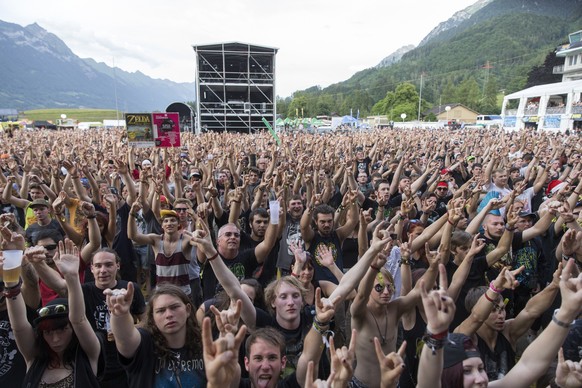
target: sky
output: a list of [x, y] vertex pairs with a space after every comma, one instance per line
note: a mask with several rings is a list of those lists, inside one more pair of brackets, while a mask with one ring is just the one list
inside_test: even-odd
[[195, 82], [195, 55], [192, 45], [226, 42], [239, 42], [278, 48], [276, 59], [276, 94], [282, 97], [290, 96], [293, 92], [317, 85], [323, 87], [349, 79], [355, 72], [376, 66], [381, 60], [399, 48], [409, 44], [417, 45], [437, 25], [478, 0], [364, 0], [358, 1], [336, 0], [166, 0], [101, 0], [97, 1], [73, 0], [28, 0], [12, 1], [2, 0], [0, 4], [0, 20], [25, 26], [35, 22], [64, 41], [75, 54], [82, 58], [90, 58], [130, 72], [140, 71], [153, 78], [166, 79], [178, 82]]

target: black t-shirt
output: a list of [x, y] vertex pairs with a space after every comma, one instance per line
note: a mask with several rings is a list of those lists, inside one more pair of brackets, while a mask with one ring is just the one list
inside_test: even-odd
[[133, 246], [133, 242], [128, 238], [127, 231], [127, 227], [129, 216], [130, 208], [125, 202], [117, 211], [116, 229], [117, 231], [113, 244], [113, 248], [118, 254], [121, 259], [120, 272], [121, 279], [130, 281], [137, 282], [137, 271], [134, 263], [138, 260]]
[[281, 327], [275, 318], [263, 310], [256, 308], [256, 328], [267, 327], [273, 327], [282, 333], [285, 339], [286, 347], [285, 353], [287, 361], [285, 368], [281, 375], [285, 377], [291, 375], [295, 370], [300, 356], [303, 350], [303, 341], [313, 322], [313, 318], [307, 315], [304, 308], [302, 311], [300, 325], [295, 329], [286, 329]]
[[[254, 249], [239, 252], [239, 254], [233, 259], [226, 259], [222, 258], [225, 264], [239, 280], [246, 278], [252, 277], [254, 271], [259, 265], [255, 256]], [[206, 300], [214, 297], [220, 286], [210, 263], [206, 260], [206, 264], [201, 264], [201, 272], [200, 276], [202, 283], [203, 295], [203, 299]]]
[[[107, 340], [107, 327], [109, 323], [109, 314], [106, 302], [106, 298], [102, 290], [96, 287], [94, 282], [82, 284], [82, 290], [85, 303], [86, 316], [93, 329], [101, 335], [104, 344], [105, 368], [103, 376], [103, 380], [108, 382], [115, 381], [119, 384], [123, 384], [127, 387], [127, 378], [122, 366], [119, 362], [115, 342]], [[138, 286], [134, 284], [134, 294], [132, 303], [130, 307], [130, 312], [134, 315], [140, 315], [144, 313], [145, 309], [145, 300]], [[127, 289], [128, 282], [123, 280], [119, 280], [113, 289]]]
[[311, 242], [308, 250], [313, 258], [314, 274], [313, 278], [317, 281], [326, 280], [338, 284], [339, 282], [329, 269], [323, 266], [320, 262], [319, 257], [316, 252], [319, 245], [322, 244], [327, 246], [331, 250], [335, 263], [339, 269], [343, 271], [343, 256], [340, 239], [336, 231], [335, 230], [331, 232], [330, 236], [322, 236], [319, 232], [315, 232], [314, 236]]
[[[20, 387], [26, 373], [26, 364], [22, 356], [17, 347], [15, 339], [8, 316], [7, 308], [0, 311], [0, 339], [1, 343], [0, 350], [0, 386], [5, 388]], [[35, 311], [27, 307], [27, 318], [31, 323], [36, 315]]]
[[207, 382], [206, 379], [203, 359], [202, 354], [192, 357], [188, 357], [187, 349], [183, 348], [179, 349], [169, 349], [173, 355], [169, 360], [164, 360], [160, 355], [156, 353], [154, 343], [151, 334], [144, 329], [138, 328], [141, 337], [141, 341], [133, 358], [128, 359], [119, 354], [119, 358], [121, 363], [125, 368], [128, 374], [130, 388], [137, 388], [172, 387], [178, 386], [187, 387], [205, 387]]
[[62, 236], [66, 236], [58, 221], [53, 219], [46, 225], [41, 225], [37, 223], [31, 224], [26, 230], [26, 240], [29, 245], [34, 245], [34, 241], [39, 233], [44, 230], [56, 230]]

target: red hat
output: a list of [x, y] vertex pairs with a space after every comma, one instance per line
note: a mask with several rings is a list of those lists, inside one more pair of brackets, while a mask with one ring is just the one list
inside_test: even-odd
[[160, 202], [161, 202], [164, 203], [162, 202], [168, 203], [168, 202], [167, 198], [163, 195], [160, 195]]
[[549, 196], [554, 193], [558, 191], [563, 187], [567, 184], [566, 183], [556, 179], [557, 180], [554, 180], [550, 181], [546, 190], [546, 195]]
[[450, 170], [445, 168], [446, 169], [442, 169], [440, 172], [441, 175], [443, 175], [447, 174], [451, 172]]
[[448, 188], [448, 183], [444, 181], [440, 181], [437, 185], [436, 187], [438, 188], [439, 187], [444, 187]]

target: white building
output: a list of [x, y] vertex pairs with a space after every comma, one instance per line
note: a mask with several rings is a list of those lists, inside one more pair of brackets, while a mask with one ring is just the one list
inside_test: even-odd
[[565, 58], [565, 64], [553, 68], [554, 74], [563, 74], [562, 82], [536, 86], [513, 93], [504, 97], [502, 109], [502, 115], [504, 122], [504, 127], [508, 129], [519, 129], [529, 126], [534, 126], [540, 129], [563, 130], [582, 127], [582, 30], [569, 34], [569, 43], [558, 47], [556, 56]]

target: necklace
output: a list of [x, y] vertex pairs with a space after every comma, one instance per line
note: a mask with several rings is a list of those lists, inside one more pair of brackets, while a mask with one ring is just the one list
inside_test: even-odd
[[372, 316], [374, 321], [377, 328], [377, 330], [381, 340], [381, 345], [385, 345], [387, 342], [387, 336], [388, 322], [388, 318], [386, 315], [385, 324], [384, 335], [382, 335], [382, 333], [380, 329], [380, 327], [376, 318], [374, 314], [370, 309], [369, 311]]

